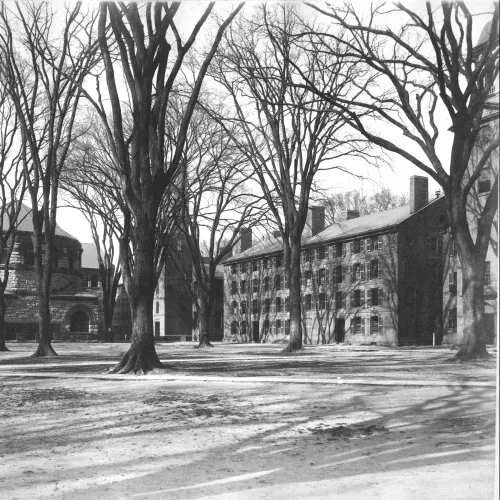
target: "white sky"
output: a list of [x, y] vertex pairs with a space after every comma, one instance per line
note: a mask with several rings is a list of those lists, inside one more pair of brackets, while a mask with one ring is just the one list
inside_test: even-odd
[[[371, 181], [362, 181], [352, 177], [340, 176], [336, 171], [321, 173], [322, 186], [332, 187], [334, 191], [344, 191], [356, 189], [362, 189], [367, 192], [376, 190], [383, 186], [389, 188], [398, 193], [409, 193], [409, 178], [413, 175], [426, 175], [416, 167], [402, 159], [398, 157], [394, 159], [392, 168], [384, 167], [378, 171], [371, 169], [367, 174]], [[82, 242], [92, 242], [90, 229], [83, 215], [74, 209], [62, 207], [58, 210], [58, 225]], [[176, 21], [183, 31], [188, 30], [199, 17], [205, 6], [206, 2], [190, 1], [184, 1], [176, 17]], [[477, 14], [492, 11], [492, 2], [488, 0], [468, 0], [467, 5], [473, 14]], [[449, 155], [451, 133], [443, 131], [450, 127], [443, 124], [441, 133], [443, 137], [441, 147], [441, 159], [444, 165], [448, 165], [447, 159]], [[413, 9], [425, 13], [425, 2], [421, 0], [405, 0], [404, 4]], [[487, 20], [488, 16], [478, 16], [474, 21], [475, 31], [472, 36], [476, 39]], [[429, 198], [434, 197], [434, 192], [439, 190], [439, 185], [429, 178]], [[219, 8], [231, 8], [232, 2], [223, 1], [219, 3]], [[368, 2], [356, 2], [356, 6], [361, 9], [369, 6]], [[248, 2], [244, 9], [250, 9], [259, 2]]]

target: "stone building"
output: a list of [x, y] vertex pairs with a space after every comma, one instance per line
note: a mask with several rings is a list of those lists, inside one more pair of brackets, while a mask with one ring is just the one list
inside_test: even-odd
[[[100, 303], [100, 289], [95, 284], [95, 276], [99, 273], [95, 267], [96, 259], [95, 255], [96, 249], [92, 244], [83, 246], [79, 241], [57, 226], [55, 232], [54, 242], [55, 248], [52, 266], [53, 266], [50, 307], [51, 315], [51, 326], [55, 339], [76, 340], [101, 339], [104, 333], [102, 329], [102, 309]], [[32, 231], [30, 209], [23, 205], [20, 214], [13, 251], [9, 268], [9, 279], [6, 292], [6, 336], [7, 340], [35, 340], [38, 329], [38, 302], [36, 288], [34, 262], [34, 251], [31, 236]], [[0, 263], [0, 273], [3, 267]]]
[[[457, 340], [457, 329], [460, 329], [463, 316], [462, 287], [462, 275], [461, 268], [455, 245], [447, 232], [445, 239], [446, 251], [445, 270], [446, 278], [443, 289], [444, 323], [444, 334], [443, 343], [447, 345], [454, 345]], [[489, 344], [497, 344], [498, 315], [498, 212], [497, 210], [491, 234], [490, 242], [485, 261], [486, 265], [484, 280], [485, 317], [484, 334]], [[498, 148], [493, 154], [472, 188], [467, 201], [467, 217], [474, 241], [477, 234], [477, 225], [482, 208], [493, 186], [494, 177], [498, 174], [499, 162], [499, 153]], [[498, 80], [491, 88], [482, 118], [482, 126], [471, 160], [471, 166], [476, 165], [482, 154], [485, 142], [483, 139], [499, 134], [499, 110], [498, 106], [499, 94]], [[483, 29], [475, 49], [475, 54], [480, 53], [484, 48], [490, 34], [491, 26], [491, 21]]]
[[[361, 217], [357, 212], [349, 211], [347, 220], [324, 229], [324, 210], [320, 207], [311, 207], [308, 219], [308, 228], [303, 237], [301, 273], [302, 277], [302, 322], [304, 343], [321, 343], [344, 342], [355, 344], [404, 345], [409, 344], [432, 344], [433, 338], [441, 336], [442, 300], [443, 227], [447, 225], [444, 197], [438, 197], [428, 202], [427, 177], [413, 176], [410, 181], [410, 204], [398, 208]], [[283, 253], [281, 239], [273, 236], [252, 246], [251, 238], [246, 239], [240, 253], [224, 261], [225, 289], [225, 323], [224, 340], [235, 342], [270, 342], [287, 340], [289, 333], [289, 293], [283, 270]]]

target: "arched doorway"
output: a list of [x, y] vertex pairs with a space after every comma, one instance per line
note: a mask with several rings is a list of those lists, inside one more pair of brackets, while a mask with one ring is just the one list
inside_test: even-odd
[[85, 333], [89, 333], [89, 318], [87, 314], [83, 311], [77, 311], [72, 314], [70, 324], [70, 331], [72, 332]]

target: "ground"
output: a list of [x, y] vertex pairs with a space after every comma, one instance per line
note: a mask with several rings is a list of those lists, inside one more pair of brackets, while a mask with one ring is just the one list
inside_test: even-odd
[[157, 346], [160, 357], [167, 367], [166, 373], [141, 377], [112, 375], [104, 373], [128, 347], [124, 344], [54, 344], [60, 357], [48, 360], [28, 359], [35, 345], [11, 343], [11, 352], [0, 354], [0, 412], [4, 429], [0, 436], [0, 488], [2, 499], [288, 499], [307, 499], [490, 500], [493, 496], [495, 469], [495, 361], [464, 365], [446, 362], [454, 354], [446, 349], [396, 349], [363, 347], [309, 346], [301, 355], [280, 355], [280, 345], [220, 345], [204, 352], [184, 343]]

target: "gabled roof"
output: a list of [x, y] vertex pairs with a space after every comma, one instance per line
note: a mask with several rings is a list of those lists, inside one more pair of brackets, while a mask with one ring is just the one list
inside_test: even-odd
[[92, 243], [81, 243], [82, 248], [81, 267], [89, 269], [99, 269], [99, 266], [96, 246]]
[[[342, 240], [366, 234], [366, 235], [388, 230], [395, 227], [415, 214], [425, 209], [440, 199], [442, 197], [433, 199], [419, 210], [411, 214], [409, 204], [392, 209], [359, 217], [333, 224], [315, 236], [303, 238], [302, 243], [303, 246], [311, 246], [329, 242], [336, 240]], [[224, 265], [238, 261], [267, 254], [275, 253], [281, 251], [283, 247], [281, 238], [272, 238], [260, 241], [249, 249], [230, 258], [225, 261]]]
[[[27, 207], [25, 204], [21, 204], [21, 207], [18, 219], [17, 230], [19, 232], [25, 232], [32, 233], [33, 229], [31, 215], [31, 208]], [[62, 229], [56, 224], [55, 235], [70, 238], [76, 240], [78, 240]], [[8, 220], [3, 220], [2, 223], [3, 229], [7, 229]]]

